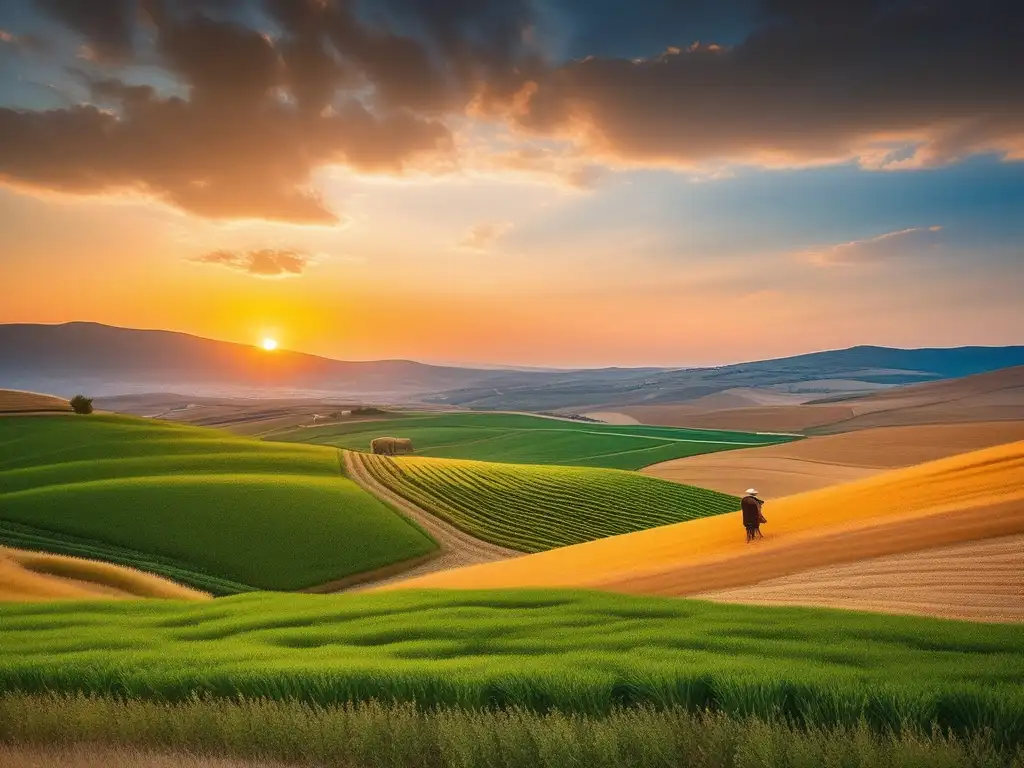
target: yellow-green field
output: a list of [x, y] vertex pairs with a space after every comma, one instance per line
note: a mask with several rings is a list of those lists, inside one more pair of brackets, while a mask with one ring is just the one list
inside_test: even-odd
[[0, 441], [0, 544], [80, 556], [133, 566], [218, 594], [260, 589], [292, 590], [309, 587], [430, 553], [437, 546], [426, 534], [341, 475], [336, 449], [322, 447], [263, 443], [210, 430], [120, 416], [93, 415], [86, 417], [4, 417]]

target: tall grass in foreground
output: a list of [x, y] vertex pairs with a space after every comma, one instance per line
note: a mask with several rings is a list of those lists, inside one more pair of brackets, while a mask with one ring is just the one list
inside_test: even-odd
[[865, 726], [802, 730], [784, 722], [673, 710], [631, 709], [596, 717], [556, 713], [541, 714], [519, 709], [474, 712], [455, 709], [425, 711], [408, 704], [371, 703], [323, 708], [292, 701], [201, 699], [175, 704], [99, 697], [11, 694], [0, 697], [0, 744], [57, 746], [91, 744], [237, 758], [274, 759], [309, 765], [434, 768], [523, 767], [529, 768], [678, 766], [736, 768], [771, 766], [869, 768], [890, 766], [1006, 768], [1024, 766], [1024, 751], [999, 748], [987, 732], [961, 738], [938, 730], [879, 733]]

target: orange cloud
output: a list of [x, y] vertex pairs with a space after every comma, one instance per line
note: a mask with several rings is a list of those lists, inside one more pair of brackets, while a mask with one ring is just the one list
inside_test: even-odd
[[253, 276], [266, 278], [277, 277], [292, 277], [301, 275], [312, 262], [310, 255], [301, 252], [288, 250], [259, 249], [245, 252], [222, 250], [214, 251], [189, 259], [198, 263], [215, 264]]

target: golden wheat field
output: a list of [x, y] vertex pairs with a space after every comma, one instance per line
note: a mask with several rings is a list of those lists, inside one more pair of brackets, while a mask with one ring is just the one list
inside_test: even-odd
[[384, 588], [421, 588], [584, 587], [632, 593], [684, 596], [747, 585], [816, 568], [1024, 532], [1024, 445], [1024, 440], [893, 471], [858, 481], [781, 499], [765, 505], [765, 539], [746, 545], [739, 512], [599, 540], [503, 562], [468, 567], [388, 585]]
[[51, 395], [25, 391], [0, 389], [0, 414], [7, 413], [23, 413], [56, 411], [61, 412], [70, 412], [70, 406], [67, 400]]
[[982, 540], [814, 569], [737, 588], [701, 593], [698, 597], [715, 601], [761, 605], [804, 605], [892, 613], [940, 616], [944, 618], [977, 621], [1024, 622], [1024, 534]]
[[31, 601], [54, 600], [156, 598], [195, 600], [208, 599], [209, 595], [160, 577], [130, 568], [81, 558], [33, 552], [4, 547], [0, 547], [0, 601]]
[[968, 424], [945, 424], [879, 428], [811, 438], [784, 444], [693, 456], [652, 465], [640, 471], [656, 477], [736, 495], [754, 485], [765, 498], [772, 499], [865, 478], [885, 470], [905, 467], [945, 457], [1024, 439], [1024, 421], [1000, 421]]

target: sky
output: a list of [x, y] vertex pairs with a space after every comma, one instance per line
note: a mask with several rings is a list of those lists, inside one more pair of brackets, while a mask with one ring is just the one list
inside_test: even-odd
[[339, 358], [572, 367], [718, 364], [866, 344], [907, 347], [1024, 344], [1024, 3], [1009, 0], [337, 0], [4, 0], [0, 2], [0, 323], [92, 321], [128, 327], [161, 328], [249, 344], [273, 337], [281, 347]]

